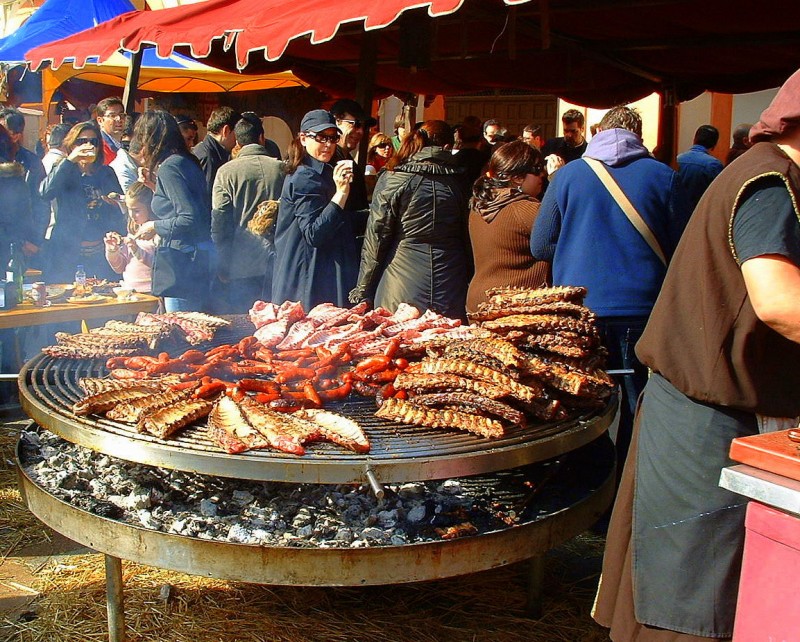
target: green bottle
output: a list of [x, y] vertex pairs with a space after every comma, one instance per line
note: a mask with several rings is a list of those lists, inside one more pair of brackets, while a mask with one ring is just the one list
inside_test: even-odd
[[6, 281], [14, 285], [16, 300], [18, 304], [23, 302], [24, 291], [23, 286], [25, 269], [22, 254], [15, 243], [10, 243], [10, 258], [6, 268]]

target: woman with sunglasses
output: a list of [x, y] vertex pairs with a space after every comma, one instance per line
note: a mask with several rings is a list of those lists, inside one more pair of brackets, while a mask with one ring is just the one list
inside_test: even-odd
[[538, 197], [542, 190], [544, 175], [544, 162], [540, 152], [523, 141], [517, 140], [500, 146], [493, 152], [485, 173], [474, 182], [469, 219], [469, 233], [476, 272], [470, 282], [467, 297], [467, 313], [475, 312], [479, 304], [487, 300], [486, 290], [493, 287], [506, 286], [537, 288], [550, 283], [550, 263], [534, 260], [530, 248], [530, 233], [540, 207]]
[[68, 154], [55, 165], [40, 187], [40, 195], [47, 201], [55, 200], [55, 220], [46, 252], [44, 277], [50, 283], [69, 283], [73, 281], [77, 265], [83, 265], [87, 275], [112, 280], [116, 277], [105, 259], [103, 239], [107, 232], [125, 233], [125, 219], [116, 203], [107, 197], [109, 193], [122, 191], [114, 170], [105, 165], [101, 133], [96, 121], [84, 121], [73, 126], [63, 141]]
[[411, 304], [422, 310], [430, 309], [441, 314], [456, 318], [465, 318], [465, 299], [470, 270], [466, 229], [467, 197], [462, 170], [451, 150], [454, 138], [452, 130], [444, 121], [430, 120], [406, 137], [397, 153], [390, 159], [375, 188], [362, 251], [358, 284], [349, 296], [352, 303], [367, 300], [394, 311], [401, 302]]
[[390, 137], [380, 131], [371, 137], [367, 153], [367, 166], [365, 172], [368, 175], [377, 175], [384, 167], [394, 153], [394, 148]]
[[349, 194], [353, 171], [352, 161], [342, 160], [333, 168], [330, 164], [341, 135], [333, 116], [325, 110], [312, 110], [302, 118], [300, 132], [290, 145], [286, 177], [281, 195], [275, 233], [276, 256], [272, 288], [272, 301], [278, 303], [286, 301], [301, 301], [306, 310], [320, 303], [329, 302], [341, 307], [348, 306], [348, 293], [355, 284], [358, 271], [358, 253], [353, 222], [354, 213], [343, 209]]

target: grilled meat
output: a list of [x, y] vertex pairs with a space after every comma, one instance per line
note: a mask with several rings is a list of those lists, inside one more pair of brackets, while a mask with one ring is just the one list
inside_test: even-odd
[[448, 359], [427, 359], [413, 366], [409, 371], [431, 374], [453, 374], [481, 380], [491, 384], [497, 385], [507, 391], [505, 395], [517, 397], [525, 401], [531, 401], [539, 397], [543, 392], [542, 387], [526, 386], [521, 384], [502, 372], [497, 371], [463, 359]]
[[585, 396], [603, 398], [607, 397], [613, 392], [615, 385], [608, 375], [598, 376], [579, 371], [573, 371], [563, 365], [532, 356], [528, 356], [521, 370], [524, 374], [531, 375], [557, 389], [579, 397]]
[[158, 394], [154, 394], [118, 404], [107, 412], [106, 416], [111, 419], [128, 423], [138, 423], [143, 416], [161, 408], [168, 406], [190, 397], [193, 391], [191, 390], [167, 390]]
[[86, 415], [94, 413], [98, 414], [106, 412], [118, 404], [121, 403], [152, 395], [159, 391], [155, 388], [140, 385], [138, 386], [101, 392], [87, 397], [75, 403], [72, 409], [76, 415]]
[[464, 350], [468, 353], [482, 354], [499, 361], [504, 365], [508, 367], [518, 368], [524, 359], [524, 354], [512, 344], [500, 338], [479, 338], [456, 342], [452, 342], [445, 350], [445, 355], [450, 356], [457, 356], [455, 353], [460, 350]]
[[160, 378], [130, 379], [90, 378], [81, 378], [78, 383], [81, 388], [88, 394], [95, 394], [103, 392], [143, 386], [157, 390], [161, 390], [165, 387], [180, 381], [178, 375], [168, 375]]
[[590, 309], [582, 305], [565, 301], [557, 301], [531, 305], [522, 305], [504, 306], [485, 303], [479, 304], [478, 308], [475, 313], [468, 314], [468, 319], [473, 323], [496, 319], [507, 316], [523, 314], [535, 315], [550, 314], [575, 318], [586, 321], [592, 320], [596, 317]]
[[597, 336], [597, 329], [593, 322], [555, 315], [533, 315], [521, 314], [508, 316], [483, 322], [482, 327], [501, 333], [512, 330], [525, 330], [532, 333], [549, 333], [561, 330], [591, 337]]
[[448, 409], [435, 409], [414, 404], [413, 402], [391, 398], [385, 400], [376, 413], [376, 416], [409, 424], [426, 426], [434, 428], [454, 428], [467, 431], [488, 438], [498, 438], [504, 435], [503, 425], [498, 421], [467, 413]]
[[491, 399], [497, 399], [507, 395], [508, 391], [501, 386], [452, 374], [438, 374], [416, 373], [406, 371], [399, 374], [392, 385], [398, 390], [409, 390], [417, 393], [436, 392], [456, 392], [465, 391], [474, 392]]
[[586, 288], [573, 286], [556, 286], [551, 288], [529, 289], [510, 287], [498, 287], [487, 290], [488, 305], [510, 306], [538, 305], [561, 301], [581, 304], [587, 293]]
[[224, 451], [230, 454], [236, 454], [249, 449], [267, 448], [271, 445], [268, 439], [250, 425], [246, 419], [239, 405], [229, 397], [222, 395], [215, 404], [209, 415], [207, 424], [209, 435]]
[[210, 412], [213, 406], [213, 402], [208, 400], [191, 398], [179, 402], [171, 406], [165, 407], [143, 417], [137, 426], [138, 432], [146, 432], [162, 439], [167, 439], [184, 427], [205, 416]]
[[134, 356], [142, 353], [142, 349], [138, 348], [115, 348], [91, 345], [55, 345], [42, 348], [43, 353], [55, 358], [80, 359], [85, 359], [106, 358], [114, 356]]
[[319, 409], [303, 409], [296, 412], [295, 416], [307, 419], [321, 426], [323, 434], [328, 440], [350, 450], [359, 453], [367, 453], [370, 449], [369, 440], [361, 428], [355, 421], [336, 413]]
[[286, 424], [284, 413], [274, 411], [259, 403], [254, 401], [249, 397], [245, 397], [240, 401], [239, 406], [244, 416], [253, 428], [266, 438], [272, 448], [284, 452], [297, 455], [303, 455], [305, 450], [296, 435], [283, 431]]
[[488, 413], [502, 418], [516, 425], [525, 425], [524, 413], [502, 402], [474, 394], [453, 392], [454, 393], [439, 393], [418, 395], [412, 398], [413, 403], [430, 407], [449, 408], [456, 410], [466, 409], [480, 413]]

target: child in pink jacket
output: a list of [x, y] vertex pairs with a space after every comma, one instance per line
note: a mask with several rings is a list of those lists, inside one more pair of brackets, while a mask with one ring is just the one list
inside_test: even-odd
[[125, 193], [124, 204], [119, 204], [122, 210], [127, 211], [128, 225], [127, 223], [128, 234], [124, 237], [115, 232], [108, 232], [104, 238], [106, 259], [113, 270], [122, 275], [121, 286], [142, 293], [151, 293], [152, 268], [157, 238], [146, 240], [136, 238], [139, 227], [152, 218], [151, 203], [154, 191], [140, 182], [133, 182]]

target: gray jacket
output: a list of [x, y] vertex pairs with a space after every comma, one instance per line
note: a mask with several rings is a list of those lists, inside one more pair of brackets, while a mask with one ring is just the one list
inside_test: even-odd
[[276, 214], [272, 216], [273, 223], [265, 227], [252, 220], [260, 204], [266, 201], [279, 201], [285, 176], [284, 163], [268, 155], [267, 150], [259, 144], [251, 144], [243, 147], [238, 156], [220, 167], [215, 178], [212, 193], [212, 209], [211, 234], [219, 256], [219, 274], [227, 280], [271, 274], [274, 260], [274, 221]]

